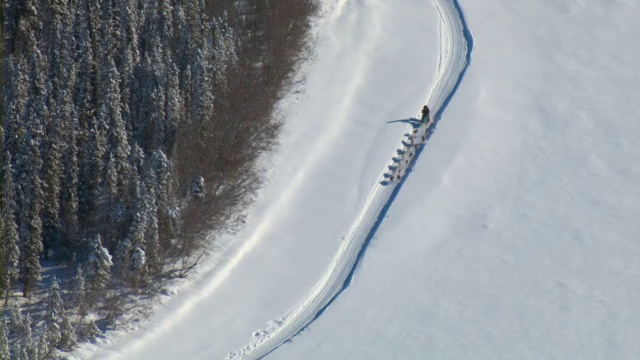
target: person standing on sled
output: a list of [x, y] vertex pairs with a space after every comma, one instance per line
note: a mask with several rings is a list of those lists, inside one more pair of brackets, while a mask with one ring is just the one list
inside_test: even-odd
[[428, 106], [426, 105], [424, 105], [422, 109], [422, 114], [421, 123], [425, 124], [429, 122], [430, 120], [430, 110]]

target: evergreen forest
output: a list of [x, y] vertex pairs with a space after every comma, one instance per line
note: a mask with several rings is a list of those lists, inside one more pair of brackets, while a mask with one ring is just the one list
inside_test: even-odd
[[2, 0], [2, 145], [0, 181], [0, 284], [5, 317], [0, 323], [0, 358], [48, 359], [125, 322], [126, 312], [153, 298], [167, 280], [185, 276], [209, 251], [217, 235], [239, 224], [262, 180], [257, 158], [276, 146], [280, 122], [275, 109], [305, 53], [312, 17], [318, 7], [314, 0]]

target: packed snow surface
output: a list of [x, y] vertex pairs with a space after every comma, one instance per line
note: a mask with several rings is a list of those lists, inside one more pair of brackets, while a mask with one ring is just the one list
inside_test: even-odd
[[[97, 345], [78, 350], [77, 358], [174, 359], [224, 359], [231, 354], [243, 358], [304, 359], [541, 359], [633, 359], [640, 358], [640, 237], [640, 150], [638, 113], [640, 101], [640, 23], [635, 19], [640, 12], [638, 1], [569, 1], [371, 0], [326, 0], [313, 58], [300, 71], [304, 84], [282, 104], [285, 126], [280, 149], [272, 161], [271, 180], [260, 195], [244, 231], [226, 242], [215, 265], [201, 271], [197, 279], [166, 303], [141, 329], [126, 336], [113, 333]], [[425, 99], [433, 108], [437, 125], [402, 183], [382, 185], [382, 176]]]

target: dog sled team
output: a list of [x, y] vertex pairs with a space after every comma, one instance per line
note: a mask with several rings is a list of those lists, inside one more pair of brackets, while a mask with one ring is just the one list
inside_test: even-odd
[[422, 109], [421, 124], [420, 128], [414, 128], [413, 130], [403, 142], [403, 148], [399, 150], [399, 157], [394, 159], [394, 164], [390, 166], [390, 174], [385, 175], [387, 183], [392, 183], [398, 181], [402, 178], [412, 159], [421, 144], [424, 144], [427, 135], [428, 127], [431, 121], [429, 106], [424, 105]]

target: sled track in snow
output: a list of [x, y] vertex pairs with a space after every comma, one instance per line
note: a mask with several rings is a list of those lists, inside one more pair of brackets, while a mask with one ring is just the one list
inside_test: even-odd
[[[227, 359], [259, 359], [269, 354], [298, 334], [323, 313], [331, 304], [350, 284], [359, 262], [372, 238], [402, 186], [404, 179], [410, 173], [412, 165], [410, 165], [401, 181], [385, 185], [378, 183], [374, 186], [362, 209], [350, 228], [326, 272], [309, 294], [286, 315], [271, 327], [254, 333], [255, 341], [236, 353], [230, 353]], [[462, 10], [456, 0], [433, 0], [438, 12], [440, 23], [439, 27], [440, 49], [436, 81], [427, 99], [432, 110], [433, 120], [430, 124], [427, 134], [432, 133], [446, 107], [456, 90], [470, 62], [470, 57], [473, 46], [473, 40], [465, 22]], [[424, 148], [423, 144], [413, 157], [413, 165]]]

